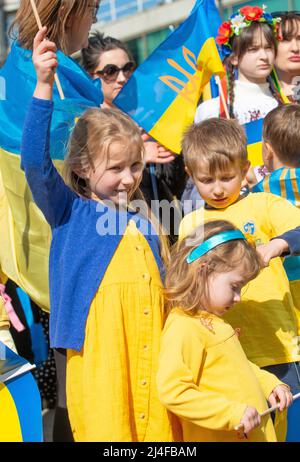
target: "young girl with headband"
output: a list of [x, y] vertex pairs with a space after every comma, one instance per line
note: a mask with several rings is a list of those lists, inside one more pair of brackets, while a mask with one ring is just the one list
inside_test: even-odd
[[[261, 265], [259, 256], [240, 231], [227, 221], [219, 220], [209, 222], [197, 229], [196, 238], [188, 237], [180, 242], [173, 250], [166, 278], [166, 296], [169, 313], [163, 333], [157, 381], [160, 400], [168, 409], [179, 417], [182, 427], [184, 441], [237, 442], [241, 438], [250, 441], [276, 441], [276, 436], [270, 415], [260, 418], [260, 414], [268, 409], [267, 399], [272, 406], [279, 401], [281, 411], [292, 403], [292, 396], [288, 387], [281, 382], [272, 374], [262, 370], [247, 359], [238, 338], [238, 334], [222, 317], [235, 303], [240, 301], [242, 288], [259, 274]], [[237, 432], [236, 427], [242, 430]]]
[[[263, 8], [249, 6], [245, 6], [220, 26], [216, 40], [220, 47], [223, 55], [227, 73], [227, 95], [228, 111], [231, 118], [235, 118], [243, 124], [262, 118], [271, 110], [278, 105], [280, 97], [270, 77], [276, 55], [278, 20], [265, 12]], [[218, 116], [225, 117], [225, 111], [218, 97], [201, 103], [196, 113], [195, 123], [205, 119]]]

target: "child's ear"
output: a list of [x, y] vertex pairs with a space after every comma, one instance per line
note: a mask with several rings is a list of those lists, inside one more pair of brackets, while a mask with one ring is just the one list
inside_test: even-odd
[[190, 171], [186, 165], [185, 167], [185, 171], [191, 178], [192, 175]]
[[272, 147], [267, 141], [263, 141], [263, 155], [264, 161], [271, 161], [274, 156], [274, 151]]
[[248, 159], [242, 169], [242, 178], [244, 179], [246, 176], [251, 166], [250, 160], [249, 162]]
[[229, 62], [234, 66], [238, 66], [238, 59], [236, 55], [232, 54], [233, 55], [229, 56]]

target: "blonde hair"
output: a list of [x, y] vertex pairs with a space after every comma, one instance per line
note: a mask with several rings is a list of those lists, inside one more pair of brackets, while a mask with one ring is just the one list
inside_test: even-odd
[[[94, 108], [86, 111], [78, 120], [75, 126], [69, 141], [69, 145], [68, 154], [65, 159], [63, 172], [63, 176], [66, 182], [73, 191], [80, 196], [87, 199], [91, 198], [91, 191], [88, 180], [85, 177], [88, 171], [95, 168], [94, 163], [95, 159], [101, 154], [104, 162], [108, 163], [110, 147], [112, 143], [119, 142], [135, 150], [140, 154], [142, 161], [144, 156], [144, 145], [139, 128], [129, 116], [116, 108]], [[161, 244], [161, 253], [164, 263], [167, 263], [169, 259], [169, 248], [167, 239], [160, 225], [155, 217], [147, 206], [142, 193], [138, 187], [130, 200], [140, 200], [144, 201], [148, 214], [146, 218], [150, 218], [151, 223], [159, 236]]]
[[229, 168], [232, 164], [239, 165], [242, 169], [247, 163], [247, 143], [246, 136], [243, 129], [235, 120], [231, 120], [215, 118], [211, 118], [198, 124], [192, 124], [185, 133], [182, 142], [182, 150], [184, 157], [185, 164], [191, 173], [197, 172], [199, 168], [199, 163], [203, 161], [208, 164], [209, 172], [212, 174], [219, 170], [224, 171]]
[[244, 240], [236, 240], [226, 242], [217, 246], [193, 262], [188, 264], [186, 260], [191, 251], [196, 248], [204, 241], [213, 236], [225, 231], [236, 230], [237, 228], [229, 222], [224, 220], [209, 221], [203, 226], [199, 227], [195, 230], [196, 234], [196, 238], [189, 236], [176, 244], [171, 251], [171, 257], [167, 269], [165, 286], [166, 308], [167, 312], [176, 307], [181, 309], [189, 314], [194, 315], [200, 310], [205, 310], [205, 304], [208, 299], [208, 285], [210, 277], [214, 272], [221, 273], [228, 272], [242, 265], [243, 271], [243, 276], [245, 283], [255, 278], [258, 274], [261, 268], [261, 261], [259, 256], [254, 247]]
[[[58, 48], [68, 55], [66, 37], [66, 28], [68, 19], [72, 16], [76, 16], [81, 17], [85, 14], [88, 4], [87, 0], [35, 0], [35, 1], [42, 25], [47, 27], [47, 38], [51, 41], [55, 42]], [[32, 49], [35, 35], [38, 31], [38, 27], [31, 6], [30, 0], [21, 0], [20, 5], [15, 18], [10, 28], [10, 35], [13, 36], [16, 29], [17, 36], [20, 46], [26, 49]], [[95, 7], [97, 3], [95, 0]]]
[[65, 159], [63, 174], [66, 182], [74, 192], [82, 197], [91, 198], [91, 192], [89, 183], [84, 177], [90, 169], [95, 170], [94, 162], [95, 158], [99, 158], [99, 154], [103, 155], [103, 160], [107, 162], [109, 158], [109, 152], [112, 143], [119, 142], [128, 146], [140, 153], [142, 161], [144, 152], [144, 146], [138, 126], [133, 121], [131, 118], [121, 111], [115, 108], [94, 108], [86, 111], [78, 120], [75, 126], [69, 141], [69, 145], [68, 154]]

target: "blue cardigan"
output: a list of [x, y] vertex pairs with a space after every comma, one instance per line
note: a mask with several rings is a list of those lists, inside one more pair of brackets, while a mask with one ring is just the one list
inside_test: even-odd
[[[50, 294], [50, 343], [51, 347], [81, 350], [84, 342], [86, 321], [91, 303], [125, 231], [129, 220], [134, 220], [148, 242], [152, 250], [162, 277], [164, 272], [160, 252], [159, 239], [149, 222], [134, 212], [120, 212], [94, 200], [83, 199], [74, 193], [64, 182], [52, 163], [49, 152], [50, 127], [53, 108], [52, 101], [33, 98], [27, 116], [24, 127], [21, 152], [22, 166], [35, 201], [52, 228], [52, 239], [49, 264]], [[105, 226], [111, 226], [111, 232], [102, 236], [96, 231]]]

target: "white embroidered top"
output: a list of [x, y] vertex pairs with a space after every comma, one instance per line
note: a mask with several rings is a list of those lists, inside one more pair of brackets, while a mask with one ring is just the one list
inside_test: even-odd
[[[278, 106], [278, 103], [271, 93], [268, 83], [258, 84], [237, 80], [234, 82], [234, 99], [233, 108], [235, 117], [242, 125], [249, 122], [263, 118], [273, 109]], [[220, 113], [220, 104], [219, 97], [201, 103], [197, 109], [195, 117], [195, 122], [198, 123], [204, 120], [214, 117], [219, 117]]]

